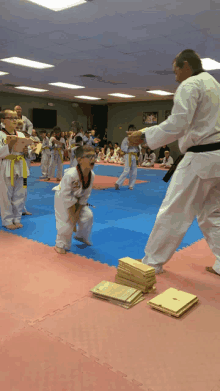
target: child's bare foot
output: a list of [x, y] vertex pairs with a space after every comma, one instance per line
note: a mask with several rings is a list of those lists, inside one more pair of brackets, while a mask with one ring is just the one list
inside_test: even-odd
[[45, 178], [44, 181], [50, 181], [50, 178]]
[[55, 180], [60, 182], [61, 180], [62, 179], [58, 178]]
[[11, 225], [5, 226], [5, 227], [10, 230], [14, 230], [18, 228], [13, 224], [9, 224]]
[[22, 215], [32, 215], [32, 213], [27, 211], [25, 212], [23, 212]]
[[20, 223], [14, 223], [15, 227], [18, 228], [22, 228], [24, 226]]
[[62, 254], [66, 254], [66, 250], [62, 248], [60, 248], [56, 246], [54, 248], [57, 253]]

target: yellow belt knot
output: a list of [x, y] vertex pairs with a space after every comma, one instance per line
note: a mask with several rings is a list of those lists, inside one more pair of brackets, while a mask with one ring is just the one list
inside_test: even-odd
[[134, 152], [130, 152], [128, 153], [129, 157], [129, 167], [131, 167], [132, 157], [132, 155], [136, 157], [136, 164], [138, 161], [138, 154]]
[[58, 151], [62, 164], [63, 162], [63, 160], [61, 152], [62, 148], [59, 148], [55, 147], [54, 149]]
[[24, 156], [20, 155], [9, 155], [4, 158], [4, 159], [11, 160], [11, 185], [14, 186], [14, 166], [15, 162], [17, 162], [21, 160], [23, 161], [23, 188], [27, 188], [27, 165]]

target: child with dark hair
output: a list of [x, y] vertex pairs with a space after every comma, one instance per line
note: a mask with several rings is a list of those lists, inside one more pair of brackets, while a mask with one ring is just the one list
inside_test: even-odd
[[56, 165], [57, 167], [57, 181], [60, 181], [62, 176], [63, 166], [63, 151], [65, 147], [65, 139], [61, 137], [61, 129], [58, 127], [54, 127], [52, 132], [51, 133], [51, 137], [49, 142], [49, 146], [51, 151], [51, 157], [50, 164], [48, 172], [48, 177], [44, 179], [46, 180], [44, 181], [49, 181], [51, 177], [54, 177], [55, 173]]
[[[128, 137], [125, 137], [121, 145], [121, 149], [125, 154], [125, 167], [123, 172], [115, 184], [115, 190], [119, 190], [120, 186], [123, 185], [124, 182], [128, 175], [129, 175], [129, 190], [133, 190], [136, 180], [137, 175], [137, 171], [138, 155], [140, 151], [140, 147], [138, 146], [130, 146], [128, 139]], [[136, 130], [135, 126], [132, 124], [128, 126], [128, 131], [134, 131]]]
[[77, 165], [77, 160], [75, 155], [76, 149], [80, 147], [81, 146], [83, 146], [83, 140], [81, 136], [76, 136], [74, 140], [75, 142], [71, 144], [70, 149], [69, 147], [71, 153], [70, 162], [70, 167], [76, 167]]
[[[93, 214], [87, 204], [88, 199], [91, 193], [95, 175], [93, 171], [92, 172], [95, 162], [95, 152], [93, 147], [85, 145], [77, 148], [75, 152], [78, 166], [65, 170], [64, 175], [59, 185], [52, 189], [56, 191], [55, 196], [55, 211], [57, 234], [55, 250], [61, 254], [65, 254], [71, 247], [72, 236], [73, 232], [76, 232], [75, 239], [88, 245], [92, 245], [89, 240], [93, 223]], [[78, 225], [78, 229], [76, 229], [76, 224]]]

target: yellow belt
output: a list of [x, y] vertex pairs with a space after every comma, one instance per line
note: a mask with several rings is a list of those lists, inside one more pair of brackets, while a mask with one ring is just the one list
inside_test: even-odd
[[138, 162], [138, 154], [133, 152], [129, 152], [131, 153], [128, 153], [129, 157], [129, 167], [131, 167], [132, 157], [132, 155], [136, 157], [136, 162]]
[[69, 147], [74, 148], [76, 144], [73, 144]]
[[63, 164], [63, 160], [61, 152], [61, 148], [53, 148], [58, 151], [60, 158]]
[[27, 165], [24, 156], [18, 155], [10, 155], [3, 158], [6, 159], [11, 160], [11, 185], [14, 186], [14, 166], [15, 162], [17, 162], [21, 160], [23, 161], [23, 188], [27, 188]]
[[42, 147], [42, 150], [49, 149], [51, 148], [48, 147]]

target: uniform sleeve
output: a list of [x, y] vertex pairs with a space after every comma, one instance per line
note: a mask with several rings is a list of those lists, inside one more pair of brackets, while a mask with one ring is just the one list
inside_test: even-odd
[[67, 174], [63, 176], [63, 177], [60, 184], [61, 188], [61, 193], [62, 201], [67, 209], [76, 204], [78, 200], [77, 200], [76, 196], [75, 198], [72, 191], [72, 187], [73, 177], [70, 175]]
[[159, 125], [148, 128], [145, 129], [145, 135], [146, 141], [149, 147], [154, 150], [162, 146], [162, 145], [169, 144], [177, 140], [183, 136], [190, 126], [197, 108], [200, 96], [200, 92], [198, 87], [194, 83], [190, 82], [179, 86], [176, 92], [174, 99], [174, 105], [170, 116], [164, 122]]
[[86, 205], [89, 198], [91, 194], [92, 189], [95, 176], [95, 175], [92, 171], [91, 183], [88, 189], [85, 190], [83, 195], [84, 196], [80, 197], [79, 202], [80, 205]]
[[7, 146], [4, 142], [4, 138], [0, 136], [0, 158], [2, 159], [9, 155], [10, 154], [8, 144]]
[[33, 125], [31, 121], [30, 121], [27, 117], [25, 121], [26, 123], [27, 133], [31, 135], [32, 135]]
[[126, 136], [122, 142], [121, 146], [121, 150], [126, 153], [128, 152], [128, 139]]

